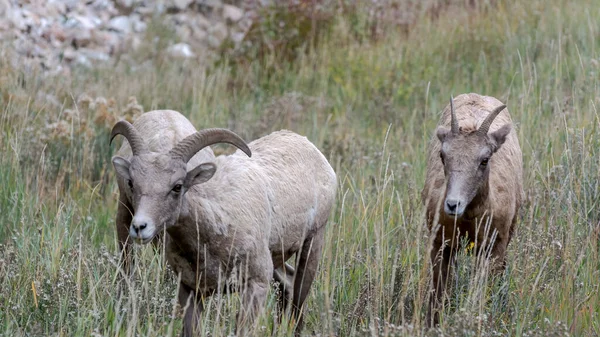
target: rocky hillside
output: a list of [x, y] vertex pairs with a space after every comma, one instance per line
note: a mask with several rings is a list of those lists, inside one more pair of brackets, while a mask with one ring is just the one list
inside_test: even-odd
[[[41, 67], [45, 73], [59, 74], [69, 72], [73, 65], [89, 67], [102, 63], [109, 63], [118, 60], [126, 60], [136, 53], [146, 53], [150, 56], [162, 55], [175, 59], [195, 59], [200, 61], [211, 60], [226, 40], [234, 46], [241, 43], [251, 24], [251, 11], [239, 5], [228, 4], [218, 0], [0, 0], [0, 40], [2, 44], [2, 59], [8, 60], [18, 67]], [[158, 39], [161, 33], [170, 35], [167, 43]]]

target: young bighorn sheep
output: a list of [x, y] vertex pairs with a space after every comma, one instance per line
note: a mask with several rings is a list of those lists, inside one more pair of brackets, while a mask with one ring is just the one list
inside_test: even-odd
[[[120, 134], [126, 137], [134, 153], [129, 160], [118, 156], [113, 157], [113, 165], [131, 195], [133, 215], [128, 235], [142, 243], [148, 243], [165, 229], [169, 238], [166, 242], [167, 261], [180, 276], [179, 295], [180, 304], [185, 307], [183, 336], [192, 336], [199, 326], [203, 298], [229, 287], [229, 279], [242, 280], [233, 290], [242, 290], [242, 310], [238, 313], [237, 328], [243, 332], [253, 320], [264, 305], [270, 281], [275, 277], [283, 286], [281, 302], [284, 310], [290, 300], [292, 313], [297, 320], [296, 333], [300, 332], [302, 325], [301, 309], [315, 276], [324, 240], [324, 229], [334, 202], [337, 183], [334, 171], [319, 150], [304, 137], [288, 131], [275, 132], [248, 144], [231, 131], [223, 129], [206, 129], [190, 135], [167, 152], [158, 153], [150, 151], [141, 133], [125, 120], [114, 125], [110, 139]], [[242, 150], [228, 156], [218, 156], [211, 162], [202, 163], [188, 172], [185, 167], [194, 154], [212, 144], [221, 142], [233, 144]], [[285, 262], [293, 255], [297, 255], [295, 269]]]
[[[133, 126], [139, 133], [150, 152], [164, 153], [170, 150], [183, 139], [197, 131], [187, 118], [178, 112], [171, 110], [156, 110], [142, 114], [138, 119], [134, 121]], [[118, 241], [125, 273], [129, 273], [132, 266], [132, 258], [130, 254], [131, 246], [131, 240], [129, 236], [129, 229], [133, 214], [133, 194], [127, 181], [123, 179], [120, 175], [116, 175], [119, 189], [119, 200], [116, 221], [116, 228]], [[187, 167], [188, 171], [194, 168], [201, 163], [212, 161], [215, 157], [210, 147], [206, 147], [197, 153], [188, 163]], [[124, 142], [117, 153], [117, 155], [127, 160], [131, 160], [132, 152], [129, 142]], [[158, 236], [154, 241], [158, 243]]]
[[434, 238], [431, 254], [433, 273], [432, 293], [427, 320], [428, 324], [438, 324], [439, 311], [446, 288], [448, 274], [461, 238], [465, 238], [476, 245], [476, 253], [488, 252], [493, 261], [491, 270], [497, 273], [503, 270], [506, 250], [511, 238], [523, 196], [522, 183], [522, 155], [517, 136], [512, 127], [512, 120], [504, 105], [495, 98], [472, 93], [458, 96], [444, 110], [438, 127], [429, 147], [426, 180], [421, 196], [425, 205], [428, 226]]

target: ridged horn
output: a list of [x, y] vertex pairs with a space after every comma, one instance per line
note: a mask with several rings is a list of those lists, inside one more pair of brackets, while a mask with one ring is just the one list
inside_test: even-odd
[[494, 109], [486, 118], [481, 125], [477, 131], [479, 133], [485, 135], [488, 133], [490, 127], [494, 120], [501, 111], [506, 108], [506, 104], [502, 104], [502, 105]]
[[213, 144], [220, 143], [226, 143], [231, 144], [237, 147], [250, 157], [251, 157], [251, 150], [241, 137], [229, 130], [218, 128], [212, 128], [199, 131], [187, 137], [177, 144], [170, 152], [171, 156], [181, 158], [187, 163], [195, 154], [204, 148]]
[[147, 146], [143, 139], [140, 135], [138, 131], [131, 124], [123, 119], [115, 124], [111, 132], [110, 143], [111, 145], [113, 140], [119, 134], [125, 137], [129, 143], [132, 150], [133, 155], [137, 155], [148, 152]]
[[450, 103], [451, 113], [451, 132], [453, 135], [457, 135], [459, 132], [459, 128], [458, 121], [456, 117], [455, 111], [453, 103], [453, 96], [451, 95]]

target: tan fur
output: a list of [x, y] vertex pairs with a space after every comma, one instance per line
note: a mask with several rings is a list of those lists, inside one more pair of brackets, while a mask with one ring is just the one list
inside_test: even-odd
[[[434, 295], [430, 307], [429, 324], [432, 313], [440, 303], [441, 297], [446, 288], [447, 273], [460, 238], [468, 235], [471, 242], [478, 241], [477, 251], [482, 249], [481, 243], [485, 241], [489, 242], [492, 231], [497, 231], [497, 237], [491, 248], [491, 257], [495, 259], [493, 270], [502, 271], [507, 246], [510, 241], [523, 197], [522, 166], [522, 155], [516, 133], [513, 126], [505, 141], [491, 157], [488, 164], [489, 174], [483, 183], [477, 189], [477, 193], [468, 206], [464, 214], [455, 220], [454, 216], [447, 215], [443, 207], [446, 196], [447, 180], [444, 166], [440, 157], [442, 142], [434, 135], [429, 146], [426, 180], [422, 195], [422, 200], [426, 207], [427, 224], [431, 231], [438, 223], [440, 228], [433, 234], [435, 238], [431, 252], [431, 256], [434, 273], [433, 282]], [[465, 137], [474, 134], [488, 114], [502, 103], [495, 98], [472, 93], [458, 96], [454, 100], [455, 109], [461, 135], [465, 136], [463, 145], [465, 154], [470, 146], [476, 146], [477, 137]], [[509, 113], [506, 108], [495, 119], [490, 128], [488, 136], [506, 124], [513, 124]], [[450, 108], [448, 104], [444, 110], [439, 123], [440, 126], [450, 127]], [[470, 168], [466, 162], [468, 158], [451, 158], [456, 166]], [[490, 234], [486, 238], [483, 226], [492, 214]], [[437, 314], [432, 320], [437, 323]]]
[[[151, 239], [152, 235], [147, 235], [151, 227], [156, 234], [166, 230], [168, 237], [166, 249], [168, 262], [181, 277], [179, 299], [182, 306], [187, 307], [184, 318], [183, 336], [192, 336], [199, 323], [199, 314], [202, 310], [202, 298], [225, 289], [242, 290], [243, 305], [238, 317], [238, 330], [247, 327], [264, 305], [270, 281], [274, 278], [282, 284], [282, 310], [291, 299], [292, 313], [298, 320], [296, 332], [302, 328], [301, 308], [315, 276], [324, 238], [324, 228], [334, 203], [337, 185], [336, 176], [326, 159], [309, 140], [290, 131], [279, 131], [250, 143], [252, 158], [240, 151], [228, 156], [220, 156], [198, 166], [207, 168], [202, 172], [213, 172], [177, 193], [172, 192], [173, 186], [190, 181], [190, 165], [184, 171], [184, 162], [165, 153], [140, 154], [128, 160], [114, 156], [113, 161], [124, 187], [127, 180], [131, 180], [134, 187], [129, 192], [136, 217], [133, 221], [144, 239]], [[285, 263], [294, 254], [298, 255], [295, 269]]]
[[[294, 285], [294, 292], [304, 291], [304, 297], [293, 296], [293, 310], [298, 315], [315, 272], [320, 250], [314, 246], [323, 244], [323, 231], [335, 199], [336, 176], [326, 159], [306, 138], [288, 131], [278, 131], [249, 144], [253, 155], [249, 158], [239, 150], [234, 155], [217, 157], [214, 162], [218, 168], [215, 174], [207, 183], [194, 186], [187, 194], [177, 225], [167, 230], [174, 242], [168, 246], [167, 255], [170, 263], [176, 271], [182, 275], [181, 282], [191, 289], [197, 289], [198, 294], [207, 296], [223, 287], [223, 280], [232, 277], [233, 272], [243, 270], [250, 289], [246, 293], [249, 312], [240, 314], [237, 321], [251, 320], [264, 303], [267, 287], [276, 269], [282, 270], [286, 260], [303, 249], [309, 249], [314, 256], [309, 268], [304, 267], [311, 261], [299, 262], [296, 274], [312, 273], [312, 278], [304, 277], [304, 285]], [[312, 249], [306, 245], [307, 240], [313, 242]]]

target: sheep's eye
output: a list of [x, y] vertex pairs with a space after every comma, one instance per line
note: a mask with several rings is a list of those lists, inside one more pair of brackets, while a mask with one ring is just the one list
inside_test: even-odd
[[182, 187], [182, 185], [180, 184], [176, 184], [173, 188], [172, 190], [173, 192], [178, 194], [181, 193]]
[[127, 179], [129, 180], [127, 182], [130, 189], [133, 189], [133, 183], [131, 179]]
[[443, 165], [444, 163], [444, 158], [443, 153], [440, 152], [440, 158]]
[[487, 158], [482, 160], [480, 165], [483, 167], [487, 166], [489, 159]]

